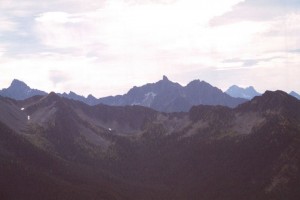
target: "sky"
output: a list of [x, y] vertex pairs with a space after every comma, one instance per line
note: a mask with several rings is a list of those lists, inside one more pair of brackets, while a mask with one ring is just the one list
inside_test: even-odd
[[0, 0], [0, 88], [7, 88], [13, 79], [18, 79], [23, 81], [31, 87], [46, 91], [65, 92], [73, 91], [86, 96], [92, 94], [97, 97], [101, 97], [126, 93], [131, 87], [159, 81], [164, 74], [172, 81], [185, 85], [191, 81], [197, 79], [203, 80], [223, 90], [234, 84], [244, 87], [252, 85], [260, 92], [279, 89], [289, 92], [293, 90], [300, 93], [300, 0], [294, 0], [169, 0], [55, 0], [47, 1], [25, 0]]

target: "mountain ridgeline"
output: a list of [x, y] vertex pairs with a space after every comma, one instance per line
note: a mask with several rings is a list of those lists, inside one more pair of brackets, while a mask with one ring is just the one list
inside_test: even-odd
[[[121, 95], [105, 97], [98, 99], [91, 95], [86, 98], [75, 93], [74, 92], [59, 94], [60, 96], [84, 102], [89, 105], [103, 104], [116, 106], [135, 105], [140, 105], [164, 112], [187, 112], [192, 106], [199, 105], [220, 105], [234, 107], [248, 100], [245, 99], [232, 97], [217, 88], [212, 86], [204, 81], [195, 80], [191, 82], [186, 86], [182, 86], [169, 80], [165, 75], [163, 79], [155, 83], [147, 84], [140, 87], [134, 87], [128, 91], [128, 93]], [[36, 95], [44, 95], [47, 93], [37, 90], [30, 89], [26, 84], [16, 80], [15, 79], [9, 88], [0, 91], [0, 95], [20, 100]]]
[[30, 87], [20, 80], [14, 79], [9, 87], [4, 89], [0, 90], [0, 96], [8, 97], [14, 99], [19, 100], [23, 100], [33, 96], [40, 95], [44, 95], [48, 94], [46, 92], [35, 89], [31, 89]]
[[[193, 106], [188, 112], [172, 113], [160, 112], [140, 105], [124, 106], [111, 106], [102, 104], [91, 106], [79, 101], [65, 98], [53, 93], [32, 97], [22, 100], [16, 100], [0, 96], [0, 173], [1, 199], [61, 199], [146, 200], [150, 199], [163, 200], [167, 199], [180, 200], [220, 200], [251, 199], [264, 200], [283, 199], [296, 200], [300, 198], [300, 101], [282, 91], [267, 92], [233, 108], [219, 105], [203, 105]], [[180, 88], [177, 84], [172, 84], [165, 79], [156, 84], [144, 86], [155, 92], [154, 85], [162, 91], [171, 85], [174, 91]], [[192, 90], [203, 83], [196, 81], [186, 86], [186, 90]], [[129, 92], [136, 95], [135, 101], [139, 101], [140, 88], [134, 88]], [[190, 99], [197, 99], [197, 93]]]
[[292, 91], [289, 93], [292, 97], [293, 96], [298, 99], [300, 100], [300, 95], [294, 91]]
[[249, 100], [255, 97], [256, 96], [260, 96], [261, 94], [256, 91], [253, 86], [250, 86], [246, 88], [242, 88], [238, 86], [234, 85], [229, 88], [224, 92], [233, 97], [240, 98], [248, 99]]
[[149, 84], [139, 87], [135, 87], [130, 90], [127, 94], [120, 96], [100, 98], [99, 102], [109, 105], [139, 105], [149, 107], [156, 110], [166, 112], [173, 112], [188, 111], [192, 106], [197, 105], [222, 105], [232, 107], [234, 107], [247, 100], [239, 98], [234, 98], [224, 93], [219, 89], [203, 81], [195, 80], [191, 82], [184, 87], [177, 83], [171, 82], [165, 75], [163, 79], [155, 83]]

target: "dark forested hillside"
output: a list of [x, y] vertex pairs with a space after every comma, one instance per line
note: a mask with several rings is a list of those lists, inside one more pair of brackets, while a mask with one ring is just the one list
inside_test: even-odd
[[179, 199], [227, 200], [244, 199], [300, 199], [300, 170], [300, 101], [282, 91], [268, 92], [234, 108], [221, 106], [203, 105], [192, 107], [189, 112], [173, 113], [162, 113], [140, 106], [113, 107], [104, 105], [90, 106], [78, 101], [63, 98], [53, 93], [46, 96], [37, 96], [20, 101], [0, 97], [0, 162], [1, 184], [0, 199], [138, 199]]

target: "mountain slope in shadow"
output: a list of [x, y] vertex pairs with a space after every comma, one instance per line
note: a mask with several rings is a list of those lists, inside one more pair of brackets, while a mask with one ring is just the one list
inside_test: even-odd
[[37, 96], [20, 101], [0, 97], [1, 116], [0, 121], [1, 152], [1, 185], [3, 185], [2, 199], [20, 198], [25, 199], [172, 199], [285, 199], [299, 199], [300, 171], [300, 101], [282, 91], [267, 92], [235, 108], [231, 108], [223, 106], [203, 105], [192, 107], [189, 112], [173, 113], [162, 113], [140, 106], [112, 106], [102, 105], [90, 106], [78, 101], [63, 98], [54, 93], [44, 96]]

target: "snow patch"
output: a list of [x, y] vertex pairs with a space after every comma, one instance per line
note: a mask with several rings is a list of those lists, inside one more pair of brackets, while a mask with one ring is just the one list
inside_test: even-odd
[[150, 92], [145, 94], [145, 98], [155, 98], [153, 97], [157, 96], [157, 94], [153, 92]]
[[22, 111], [26, 108], [22, 107], [21, 110]]
[[141, 103], [135, 102], [134, 102], [130, 105], [132, 106], [137, 105], [141, 105]]
[[150, 106], [153, 101], [155, 97], [156, 95], [157, 97], [157, 94], [153, 92], [148, 92], [150, 93], [146, 93], [144, 96], [143, 103], [142, 104], [146, 106], [150, 107]]
[[246, 94], [242, 94], [243, 98], [247, 99], [251, 99], [251, 97], [250, 96]]
[[112, 129], [110, 128], [107, 130], [112, 131]]
[[28, 114], [27, 119], [30, 120], [30, 116]]

